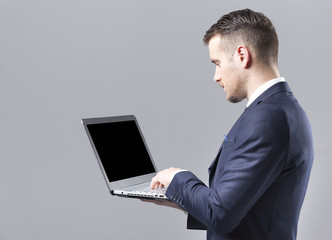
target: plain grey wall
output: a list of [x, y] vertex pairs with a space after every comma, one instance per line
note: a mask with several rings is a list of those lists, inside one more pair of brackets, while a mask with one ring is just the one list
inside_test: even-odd
[[243, 110], [246, 101], [239, 104], [228, 103], [222, 90], [213, 81], [214, 66], [209, 61], [207, 48], [201, 43], [204, 32], [222, 15], [230, 11], [248, 7], [265, 13], [274, 23], [280, 38], [280, 71], [289, 83], [311, 120], [315, 141], [315, 162], [299, 225], [298, 240], [331, 239], [332, 191], [330, 182], [331, 162], [331, 125], [332, 119], [330, 102], [331, 80], [332, 5], [330, 0], [280, 1], [249, 0], [245, 1], [199, 1], [195, 0], [169, 1], [60, 0], [54, 1], [36, 0], [0, 0], [0, 148], [0, 240], [107, 239], [205, 239], [205, 232], [185, 230], [186, 218], [183, 213], [130, 199], [120, 199], [109, 194], [94, 155], [80, 121], [84, 117], [136, 114], [155, 161], [159, 169], [174, 166], [190, 169], [203, 180], [208, 180], [207, 169], [216, 154], [223, 137]]

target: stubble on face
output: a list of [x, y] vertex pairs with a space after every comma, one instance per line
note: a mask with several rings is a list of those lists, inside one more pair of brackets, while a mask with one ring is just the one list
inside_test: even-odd
[[229, 81], [225, 87], [226, 97], [227, 100], [232, 103], [236, 103], [240, 102], [246, 98], [246, 84], [243, 77], [242, 77], [240, 69], [238, 69], [233, 59], [232, 62], [233, 67], [232, 65], [231, 77], [229, 77]]

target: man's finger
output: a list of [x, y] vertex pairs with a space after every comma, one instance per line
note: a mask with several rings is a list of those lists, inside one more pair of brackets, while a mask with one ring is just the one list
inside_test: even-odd
[[157, 176], [155, 176], [154, 178], [153, 176], [150, 186], [151, 190], [152, 189], [158, 188], [160, 183], [159, 182], [157, 179]]

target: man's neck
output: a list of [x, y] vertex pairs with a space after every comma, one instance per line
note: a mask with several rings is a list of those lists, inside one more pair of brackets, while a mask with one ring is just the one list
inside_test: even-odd
[[271, 69], [260, 69], [260, 71], [255, 71], [255, 74], [252, 74], [251, 77], [248, 82], [247, 89], [247, 99], [249, 100], [252, 95], [256, 89], [257, 89], [262, 85], [267, 82], [275, 78], [279, 78], [280, 76], [279, 72], [277, 69], [273, 69], [269, 68]]

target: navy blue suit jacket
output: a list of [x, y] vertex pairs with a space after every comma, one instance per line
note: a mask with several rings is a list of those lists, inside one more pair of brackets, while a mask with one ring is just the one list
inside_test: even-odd
[[301, 207], [303, 202], [313, 161], [313, 143], [310, 124], [305, 113], [296, 100], [286, 82], [282, 82], [274, 85], [257, 98], [243, 113], [234, 125], [223, 142], [215, 159], [209, 169], [209, 188], [192, 173], [187, 171], [176, 174], [167, 190], [166, 195], [171, 199], [176, 202], [189, 213], [188, 227], [193, 228], [202, 226], [207, 228], [207, 239], [230, 240], [296, 240], [297, 225]]

